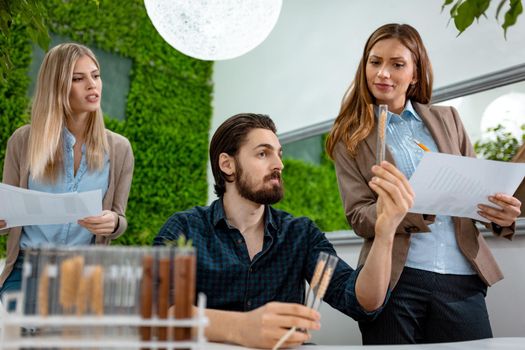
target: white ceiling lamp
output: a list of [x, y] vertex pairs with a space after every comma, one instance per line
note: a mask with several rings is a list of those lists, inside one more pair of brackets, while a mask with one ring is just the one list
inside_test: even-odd
[[233, 58], [243, 55], [256, 47], [265, 40], [277, 22], [282, 4], [282, 0], [144, 0], [148, 15], [159, 34], [172, 46], [179, 51], [189, 56], [204, 60], [224, 60]]

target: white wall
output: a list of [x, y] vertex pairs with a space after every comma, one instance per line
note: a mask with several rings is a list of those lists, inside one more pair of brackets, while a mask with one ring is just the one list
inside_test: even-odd
[[494, 9], [488, 11], [488, 19], [482, 18], [458, 38], [453, 22], [447, 27], [449, 16], [447, 11], [440, 13], [443, 0], [400, 0], [396, 1], [376, 0], [357, 1], [343, 0], [284, 0], [281, 14], [276, 26], [265, 42], [249, 53], [237, 59], [216, 62], [214, 68], [214, 111], [212, 131], [227, 117], [240, 112], [261, 112], [270, 114], [276, 121], [280, 132], [285, 132], [333, 118], [337, 112], [343, 93], [353, 78], [366, 38], [380, 25], [391, 22], [409, 23], [418, 29], [428, 49], [435, 70], [435, 89], [444, 86], [525, 62], [525, 46], [522, 41], [525, 36], [525, 20], [521, 17], [516, 26], [510, 28], [505, 42], [502, 30], [494, 18]]

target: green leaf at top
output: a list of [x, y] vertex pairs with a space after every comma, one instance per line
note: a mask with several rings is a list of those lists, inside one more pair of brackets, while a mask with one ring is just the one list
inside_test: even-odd
[[460, 33], [460, 34], [471, 25], [476, 17], [475, 7], [470, 1], [465, 1], [459, 5], [457, 9], [457, 13], [454, 18], [454, 22], [456, 27]]
[[445, 0], [445, 1], [442, 6], [441, 9], [442, 12], [446, 6], [450, 5], [453, 1], [454, 0]]
[[521, 1], [522, 0], [510, 0], [510, 8], [505, 14], [505, 19], [503, 24], [502, 27], [504, 30], [504, 34], [506, 40], [506, 38], [507, 28], [515, 24], [519, 15], [523, 12], [523, 7]]
[[509, 0], [501, 0], [499, 4], [498, 5], [496, 12], [495, 18], [498, 19], [499, 17], [499, 15], [503, 7], [503, 5]]

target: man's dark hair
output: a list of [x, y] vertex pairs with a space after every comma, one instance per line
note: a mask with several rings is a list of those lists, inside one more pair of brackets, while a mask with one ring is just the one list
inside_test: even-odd
[[241, 113], [231, 117], [221, 124], [212, 137], [210, 144], [209, 153], [212, 171], [215, 182], [214, 188], [217, 196], [222, 197], [226, 190], [225, 182], [232, 182], [228, 175], [222, 172], [219, 165], [219, 157], [221, 153], [226, 153], [231, 156], [236, 156], [240, 147], [246, 142], [246, 137], [251, 130], [256, 129], [265, 129], [270, 130], [276, 133], [276, 128], [274, 123], [269, 116], [261, 114], [245, 113]]

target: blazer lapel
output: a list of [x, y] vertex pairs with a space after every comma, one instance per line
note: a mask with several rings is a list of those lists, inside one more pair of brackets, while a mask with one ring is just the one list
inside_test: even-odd
[[[374, 127], [367, 137], [366, 137], [365, 141], [369, 149], [369, 151], [374, 160], [374, 164], [376, 162], [377, 134], [378, 130], [377, 125], [378, 127], [377, 119]], [[385, 160], [395, 165], [395, 162], [393, 157], [388, 147], [386, 147], [385, 158]]]
[[441, 116], [439, 112], [435, 111], [431, 111], [429, 106], [415, 102], [412, 102], [414, 108], [417, 112], [421, 118], [431, 134], [441, 154], [442, 153], [446, 153], [453, 154], [451, 146], [450, 139], [447, 133], [447, 129], [444, 124], [444, 120]]
[[[437, 146], [440, 153], [454, 154], [448, 133], [444, 121], [439, 112], [430, 109], [429, 105], [421, 104], [416, 102], [412, 102], [414, 108], [431, 134]], [[374, 160], [376, 159], [377, 125], [377, 121], [375, 126], [365, 140], [365, 141]], [[395, 165], [394, 159], [388, 147], [387, 146], [385, 156], [387, 161]]]

